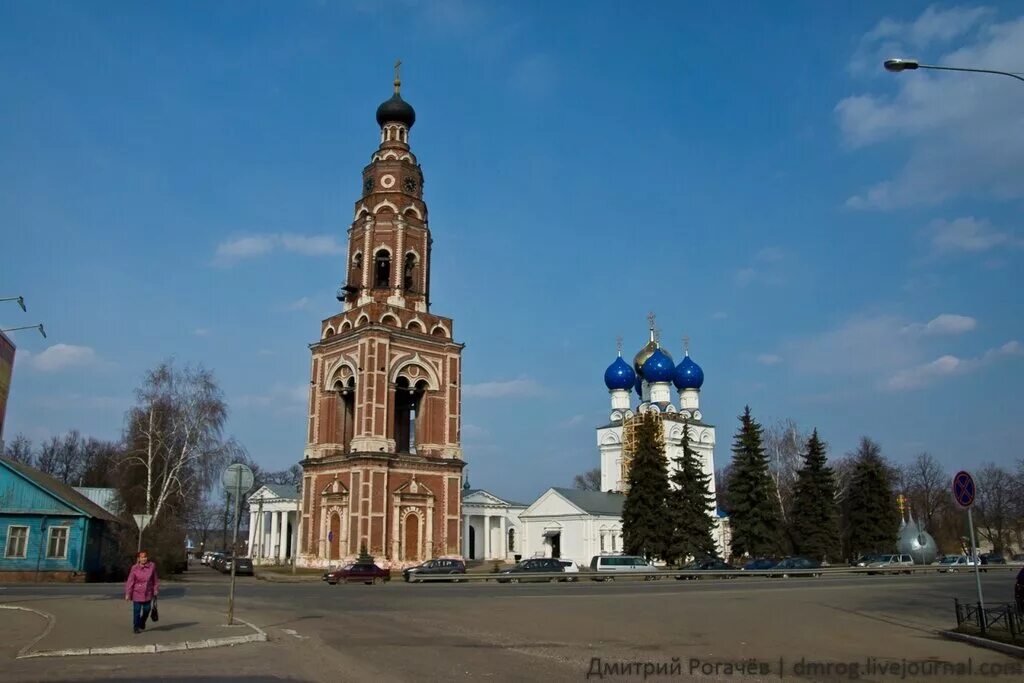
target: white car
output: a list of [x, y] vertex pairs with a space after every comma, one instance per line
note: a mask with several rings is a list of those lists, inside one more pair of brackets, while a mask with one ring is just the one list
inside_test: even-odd
[[[901, 571], [911, 573], [906, 569], [914, 566], [913, 558], [907, 554], [894, 554], [892, 555], [883, 555], [879, 556], [873, 561], [867, 564], [867, 568], [875, 570], [895, 570], [896, 574]], [[869, 571], [868, 574], [883, 573], [880, 571]]]
[[[590, 565], [590, 570], [595, 572], [613, 574], [644, 573], [657, 571], [657, 567], [642, 557], [621, 555], [599, 555], [592, 558]], [[594, 578], [596, 580], [614, 580], [614, 576]], [[645, 577], [646, 580], [655, 577]]]
[[947, 556], [939, 563], [938, 568], [940, 572], [955, 573], [959, 571], [965, 571], [976, 565], [976, 560], [962, 555], [960, 556]]
[[[570, 560], [559, 560], [559, 562], [563, 568], [564, 573], [569, 574], [578, 574], [580, 570], [579, 565]], [[578, 580], [578, 577], [574, 576], [566, 578], [567, 581], [573, 582]]]

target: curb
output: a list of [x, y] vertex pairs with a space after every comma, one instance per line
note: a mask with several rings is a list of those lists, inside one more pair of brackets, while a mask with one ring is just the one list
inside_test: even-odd
[[142, 654], [149, 654], [224, 647], [256, 642], [268, 642], [267, 633], [250, 622], [236, 618], [236, 621], [252, 629], [255, 633], [247, 635], [163, 644], [120, 646], [97, 648], [80, 648], [57, 650], [43, 650], [29, 653], [30, 648], [50, 633], [57, 620], [53, 615], [30, 608], [21, 606], [0, 604], [0, 609], [12, 609], [34, 613], [46, 619], [48, 623], [43, 632], [18, 652], [15, 659], [24, 659], [48, 657]]
[[1018, 658], [1024, 659], [1024, 647], [1009, 644], [979, 636], [946, 630], [939, 633], [949, 639], [968, 643], [980, 647], [996, 651]]
[[322, 582], [322, 576], [301, 575], [295, 576], [287, 575], [287, 579], [284, 575], [278, 575], [270, 573], [257, 573], [255, 579], [273, 583], [307, 583]]
[[0, 604], [0, 609], [18, 610], [33, 613], [44, 618], [47, 622], [46, 628], [40, 634], [19, 650], [15, 658], [21, 658], [27, 655], [28, 651], [37, 643], [50, 633], [56, 623], [56, 618], [52, 615], [33, 608], [15, 605]]

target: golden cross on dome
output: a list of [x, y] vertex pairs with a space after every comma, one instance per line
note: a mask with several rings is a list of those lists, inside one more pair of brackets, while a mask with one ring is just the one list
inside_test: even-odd
[[623, 338], [621, 335], [617, 337], [616, 342], [618, 355], [621, 356], [621, 355], [623, 348]]
[[653, 331], [654, 335], [654, 341], [660, 346], [661, 331], [660, 329], [656, 329]]
[[395, 91], [394, 89], [395, 94], [399, 94], [400, 90], [401, 83], [400, 76], [400, 67], [402, 63], [400, 59], [396, 61], [394, 67], [395, 72], [394, 85]]
[[648, 314], [647, 318], [649, 325], [649, 329], [652, 330], [654, 329], [656, 316], [653, 311]]
[[688, 336], [683, 336], [682, 341], [683, 341], [684, 351], [684, 355], [688, 356], [690, 337]]

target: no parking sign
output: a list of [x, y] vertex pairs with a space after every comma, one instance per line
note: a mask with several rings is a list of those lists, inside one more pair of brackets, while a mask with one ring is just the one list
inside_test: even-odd
[[960, 471], [953, 477], [953, 491], [954, 499], [959, 506], [965, 509], [971, 507], [975, 501], [976, 489], [975, 483], [971, 474], [965, 471]]

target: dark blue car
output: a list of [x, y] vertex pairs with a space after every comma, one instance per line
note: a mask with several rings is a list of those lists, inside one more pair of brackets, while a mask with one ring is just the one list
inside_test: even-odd
[[768, 570], [774, 568], [778, 562], [778, 560], [771, 558], [760, 558], [747, 563], [742, 568], [742, 570], [755, 571], [759, 571]]

